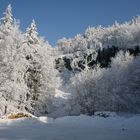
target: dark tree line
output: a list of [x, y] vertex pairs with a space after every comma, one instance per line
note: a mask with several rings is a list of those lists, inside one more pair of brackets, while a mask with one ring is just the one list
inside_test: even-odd
[[[96, 54], [93, 52], [89, 54], [85, 53], [83, 53], [83, 56], [81, 60], [81, 55], [80, 58], [78, 60], [77, 64], [80, 69], [83, 70], [85, 69], [85, 65], [84, 67], [85, 61], [89, 62], [88, 65], [91, 69], [95, 69], [93, 68], [98, 64], [101, 68], [105, 68], [110, 67], [110, 65], [112, 58], [114, 58], [119, 51], [121, 50], [125, 52], [129, 52], [130, 54], [131, 55], [136, 56], [140, 54], [140, 48], [138, 45], [132, 48], [120, 48], [116, 46], [110, 46], [112, 47], [108, 46], [107, 48], [99, 49], [96, 51], [98, 53]], [[63, 66], [70, 71], [74, 70], [73, 69], [71, 65], [71, 64], [74, 59], [79, 57], [79, 56], [75, 55], [74, 54], [73, 58], [71, 57], [67, 57], [67, 55], [64, 56], [64, 57], [56, 59], [55, 62], [56, 63], [55, 68], [58, 69], [59, 69], [60, 65], [59, 65], [61, 60], [62, 62], [63, 60]], [[94, 59], [92, 59], [93, 57], [91, 56], [96, 55], [94, 58]], [[78, 68], [77, 70], [79, 70]]]

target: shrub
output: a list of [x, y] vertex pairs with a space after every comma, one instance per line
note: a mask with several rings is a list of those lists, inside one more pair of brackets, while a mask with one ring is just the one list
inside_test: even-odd
[[25, 118], [31, 118], [32, 116], [28, 114], [22, 113], [13, 113], [9, 115], [8, 118], [8, 119], [12, 119]]

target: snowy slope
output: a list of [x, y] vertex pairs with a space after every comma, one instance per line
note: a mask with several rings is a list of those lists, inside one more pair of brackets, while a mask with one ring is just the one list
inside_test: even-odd
[[103, 118], [104, 117], [94, 116], [91, 117], [87, 116], [81, 115], [79, 116], [68, 116], [60, 118], [54, 119], [46, 117], [42, 117], [29, 119], [24, 119], [12, 120], [0, 119], [0, 140], [140, 140], [140, 117], [139, 115], [131, 116], [133, 115], [125, 116], [118, 116]]

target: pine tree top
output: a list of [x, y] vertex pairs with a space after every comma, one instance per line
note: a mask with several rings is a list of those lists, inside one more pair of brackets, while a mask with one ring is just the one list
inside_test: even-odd
[[30, 45], [34, 45], [39, 43], [38, 34], [39, 33], [35, 30], [37, 30], [36, 24], [34, 19], [33, 19], [30, 26], [27, 28], [26, 33], [25, 35], [27, 39], [27, 43]]
[[4, 25], [9, 26], [12, 24], [13, 20], [12, 16], [13, 18], [12, 12], [12, 8], [11, 4], [9, 4], [6, 9], [4, 13], [5, 16], [0, 20], [2, 20]]

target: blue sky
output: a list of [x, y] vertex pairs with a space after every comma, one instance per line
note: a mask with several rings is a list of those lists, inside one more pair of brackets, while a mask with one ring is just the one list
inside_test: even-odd
[[13, 8], [13, 14], [16, 19], [20, 19], [21, 25], [21, 31], [25, 31], [28, 25], [29, 25], [33, 18], [35, 19], [38, 29], [38, 31], [40, 35], [45, 37], [45, 39], [49, 41], [51, 45], [53, 45], [54, 46], [57, 40], [63, 37], [72, 37], [76, 35], [76, 34], [83, 33], [88, 26], [94, 26], [101, 25], [105, 26], [113, 24], [116, 20], [119, 22], [124, 22], [130, 20], [135, 16], [140, 15], [140, 0], [0, 0], [0, 19], [3, 15], [3, 13], [6, 7], [9, 3], [11, 3]]

